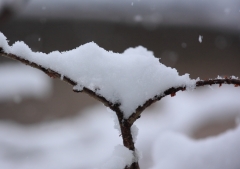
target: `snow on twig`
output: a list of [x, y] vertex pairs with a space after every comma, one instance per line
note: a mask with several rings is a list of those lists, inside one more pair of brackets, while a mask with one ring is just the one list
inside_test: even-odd
[[163, 95], [166, 90], [173, 87], [180, 87], [194, 88], [196, 80], [190, 79], [188, 74], [180, 76], [176, 69], [171, 68], [159, 63], [159, 59], [154, 57], [153, 53], [143, 47], [129, 48], [120, 54], [105, 50], [93, 42], [85, 44], [72, 50], [64, 52], [55, 51], [48, 54], [37, 52], [33, 52], [24, 42], [17, 42], [10, 46], [8, 44], [6, 38], [3, 34], [0, 34], [0, 46], [2, 49], [2, 55], [15, 59], [42, 70], [51, 77], [63, 79], [74, 86], [74, 90], [79, 91], [86, 91], [92, 95], [96, 95], [97, 98], [104, 102], [107, 102], [113, 105], [117, 105], [126, 119], [132, 115], [138, 107], [143, 105], [150, 99], [154, 98], [156, 94]]
[[5, 36], [0, 32], [0, 54], [7, 57], [17, 60], [31, 66], [39, 69], [43, 71], [51, 77], [61, 79], [74, 86], [74, 91], [79, 92], [84, 92], [99, 100], [114, 111], [123, 113], [123, 118], [128, 120], [131, 125], [140, 115], [145, 108], [164, 97], [168, 95], [174, 96], [177, 91], [181, 90], [192, 89], [196, 87], [207, 85], [219, 84], [220, 87], [223, 84], [233, 84], [236, 86], [240, 86], [240, 81], [234, 76], [223, 78], [219, 77], [215, 79], [203, 80], [195, 79], [197, 80], [190, 79], [188, 74], [180, 76], [176, 69], [171, 68], [159, 63], [159, 59], [154, 57], [153, 53], [140, 46], [135, 48], [130, 48], [126, 50], [121, 54], [117, 53], [109, 52], [99, 47], [96, 43], [91, 42], [69, 51], [63, 52], [55, 51], [48, 54], [37, 52], [32, 52], [28, 46], [22, 42], [17, 42], [10, 46], [8, 44]]

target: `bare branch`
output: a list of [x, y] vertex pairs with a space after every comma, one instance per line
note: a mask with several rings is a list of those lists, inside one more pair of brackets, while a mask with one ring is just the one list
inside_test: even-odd
[[226, 77], [223, 79], [217, 79], [201, 80], [196, 82], [196, 87], [202, 87], [200, 86], [210, 85], [219, 84], [220, 87], [222, 84], [232, 84], [236, 86], [234, 87], [236, 87], [240, 86], [240, 80], [238, 79], [233, 78], [230, 76], [231, 77]]

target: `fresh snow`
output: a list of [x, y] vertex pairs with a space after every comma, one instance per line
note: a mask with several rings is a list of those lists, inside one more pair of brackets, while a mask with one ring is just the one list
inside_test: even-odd
[[164, 91], [172, 87], [186, 86], [188, 88], [193, 88], [195, 84], [195, 80], [191, 80], [188, 74], [180, 76], [177, 71], [178, 70], [166, 66], [160, 63], [158, 58], [155, 58], [152, 52], [141, 46], [134, 48], [130, 48], [121, 53], [115, 53], [111, 51], [106, 51], [93, 42], [88, 43], [69, 51], [63, 52], [55, 51], [48, 54], [38, 52], [34, 52], [23, 42], [17, 42], [10, 46], [8, 44], [5, 36], [0, 32], [0, 45], [4, 50], [5, 52], [14, 54], [22, 58], [38, 64], [46, 68], [52, 69], [62, 75], [68, 77], [78, 84], [73, 88], [76, 90], [81, 90], [85, 87], [96, 92], [98, 95], [102, 96], [112, 103], [119, 103], [121, 104], [120, 108], [123, 112], [126, 119], [133, 113], [134, 113], [137, 107], [143, 105], [147, 100], [152, 98], [157, 94], [162, 95]]
[[234, 79], [239, 80], [239, 78], [233, 75], [232, 74], [231, 79]]

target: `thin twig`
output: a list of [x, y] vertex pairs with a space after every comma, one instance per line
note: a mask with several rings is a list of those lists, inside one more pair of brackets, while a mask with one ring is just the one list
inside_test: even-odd
[[[175, 88], [171, 88], [167, 90], [161, 95], [160, 94], [155, 96], [155, 97], [148, 100], [141, 106], [139, 106], [136, 110], [136, 112], [131, 115], [128, 119], [129, 123], [132, 124], [138, 119], [143, 111], [148, 107], [157, 101], [161, 100], [164, 97], [169, 95], [174, 96], [175, 96], [176, 92], [181, 91], [187, 90], [186, 89], [186, 87], [179, 87]], [[230, 77], [226, 77], [223, 79], [214, 79], [204, 80], [200, 80], [196, 82], [196, 88], [208, 85], [214, 85], [218, 84], [220, 86], [223, 84], [231, 84], [235, 86], [236, 87], [240, 86], [240, 80]]]
[[232, 76], [228, 77], [226, 77], [221, 79], [217, 79], [201, 80], [196, 82], [196, 87], [202, 87], [200, 86], [210, 85], [219, 84], [220, 87], [223, 84], [232, 84], [236, 86], [234, 87], [236, 87], [240, 86], [240, 80], [238, 79], [232, 78]]

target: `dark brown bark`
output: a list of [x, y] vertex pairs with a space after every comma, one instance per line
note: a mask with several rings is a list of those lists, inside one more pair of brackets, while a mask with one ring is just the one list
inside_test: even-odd
[[[113, 111], [115, 111], [118, 118], [119, 125], [121, 130], [121, 136], [123, 141], [123, 145], [129, 149], [130, 150], [135, 151], [135, 147], [133, 139], [131, 132], [131, 128], [132, 124], [130, 124], [128, 120], [124, 118], [123, 114], [119, 107], [121, 105], [119, 104], [115, 104], [112, 108]], [[135, 162], [130, 165], [132, 166], [126, 166], [125, 169], [140, 169], [139, 166], [138, 162]]]
[[231, 77], [226, 77], [222, 79], [217, 79], [201, 80], [196, 82], [196, 87], [204, 86], [206, 85], [210, 85], [219, 84], [219, 86], [220, 88], [222, 84], [232, 84], [236, 87], [240, 86], [240, 80], [238, 79], [233, 78], [230, 76]]
[[[133, 140], [133, 138], [131, 132], [131, 125], [126, 121], [128, 120], [124, 120], [124, 122], [120, 125], [122, 137], [123, 139], [123, 145], [129, 149], [133, 151], [135, 151], [135, 146]], [[138, 162], [134, 162], [130, 167], [126, 167], [126, 169], [139, 169], [139, 167]]]
[[139, 166], [139, 164], [135, 162], [129, 167], [126, 166], [125, 169], [140, 169]]
[[173, 87], [167, 90], [162, 94], [156, 95], [155, 97], [148, 100], [141, 106], [140, 106], [136, 109], [135, 113], [134, 113], [129, 117], [128, 122], [131, 124], [133, 124], [140, 116], [143, 111], [148, 107], [157, 101], [161, 100], [164, 97], [168, 95], [175, 96], [176, 92], [181, 91], [179, 90], [183, 91], [187, 88], [185, 87], [181, 87], [173, 88]]

